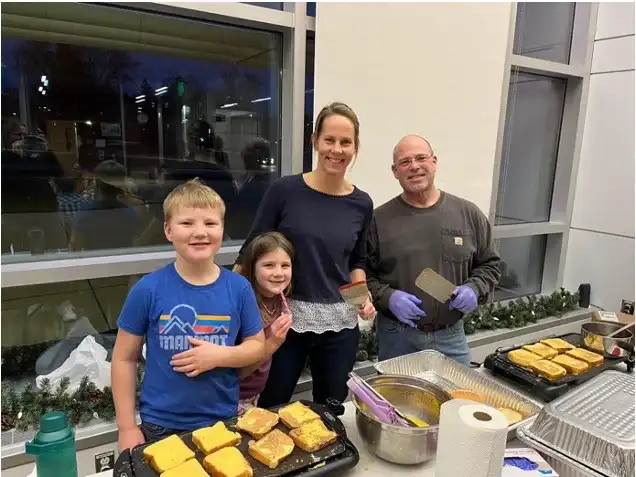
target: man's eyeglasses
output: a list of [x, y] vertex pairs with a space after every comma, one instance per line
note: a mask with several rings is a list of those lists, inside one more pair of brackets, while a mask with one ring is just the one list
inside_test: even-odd
[[397, 167], [405, 169], [411, 166], [412, 162], [416, 165], [422, 165], [435, 159], [435, 155], [429, 155], [421, 154], [411, 158], [402, 158], [395, 162]]

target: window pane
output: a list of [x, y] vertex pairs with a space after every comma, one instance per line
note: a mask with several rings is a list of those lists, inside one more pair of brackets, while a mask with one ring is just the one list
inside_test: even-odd
[[260, 7], [273, 9], [278, 10], [283, 10], [283, 2], [240, 2], [246, 4]]
[[[57, 9], [46, 6], [36, 9], [17, 3], [3, 9], [2, 74], [2, 259], [17, 261], [65, 257], [71, 252], [129, 253], [131, 247], [168, 246], [163, 231], [162, 201], [176, 185], [197, 177], [217, 191], [226, 202], [226, 242], [244, 239], [266, 188], [279, 174], [280, 146], [281, 35], [108, 7], [69, 3]], [[38, 23], [25, 21], [36, 16]]]
[[575, 8], [575, 3], [543, 2], [519, 2], [517, 6], [514, 46], [513, 52], [519, 55], [563, 63], [569, 63], [573, 31]]
[[503, 300], [531, 294], [535, 294], [541, 291], [543, 269], [545, 259], [547, 235], [511, 238], [496, 240], [502, 261], [501, 266], [502, 275], [494, 295], [494, 300]]
[[307, 15], [309, 16], [316, 17], [316, 2], [307, 2]]
[[549, 221], [550, 211], [566, 86], [565, 80], [515, 71], [511, 76], [504, 133], [495, 221], [495, 225]]
[[303, 171], [306, 172], [313, 170], [313, 151], [312, 140], [313, 128], [314, 106], [314, 63], [315, 41], [313, 38], [308, 38], [306, 45], [306, 66], [305, 89], [304, 144]]

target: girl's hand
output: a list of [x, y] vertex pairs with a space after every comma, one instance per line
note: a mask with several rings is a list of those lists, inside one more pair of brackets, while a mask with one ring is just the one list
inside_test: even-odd
[[186, 351], [177, 354], [173, 356], [170, 365], [173, 366], [174, 371], [184, 373], [189, 377], [195, 377], [204, 372], [218, 367], [219, 354], [224, 352], [223, 347], [218, 345], [201, 340], [192, 337], [188, 337], [189, 342], [193, 347]]
[[362, 305], [356, 307], [358, 312], [358, 314], [361, 318], [365, 320], [369, 320], [373, 318], [376, 314], [376, 310], [373, 304], [369, 298], [367, 298], [366, 302]]
[[282, 313], [270, 326], [270, 340], [279, 348], [285, 340], [288, 332], [291, 327], [292, 322], [292, 318], [291, 314], [287, 313]]

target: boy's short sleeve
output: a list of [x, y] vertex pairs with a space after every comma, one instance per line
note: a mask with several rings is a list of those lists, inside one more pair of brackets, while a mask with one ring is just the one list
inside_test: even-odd
[[241, 309], [241, 325], [240, 334], [241, 338], [246, 338], [255, 335], [263, 329], [262, 317], [253, 291], [250, 285], [248, 283], [243, 290], [243, 297]]
[[144, 284], [142, 280], [134, 285], [129, 292], [117, 321], [117, 327], [137, 336], [143, 336], [146, 334], [150, 319], [150, 310], [152, 298], [152, 292], [150, 288]]

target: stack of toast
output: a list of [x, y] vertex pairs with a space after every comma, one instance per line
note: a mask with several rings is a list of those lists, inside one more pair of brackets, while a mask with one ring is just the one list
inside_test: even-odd
[[[251, 408], [236, 423], [236, 431], [228, 429], [223, 422], [218, 422], [212, 426], [196, 430], [192, 434], [192, 441], [205, 456], [201, 464], [195, 458], [195, 454], [178, 436], [174, 435], [152, 444], [143, 450], [144, 457], [150, 466], [163, 477], [253, 477], [254, 471], [246, 457], [237, 446], [241, 443], [243, 433], [255, 439], [248, 442], [248, 454], [257, 461], [272, 469], [278, 467], [297, 447], [308, 453], [313, 453], [330, 445], [337, 440], [337, 434], [326, 427], [319, 415], [300, 402], [295, 402], [282, 408], [276, 413], [260, 408]], [[290, 430], [288, 434], [276, 428], [280, 421]]]
[[603, 365], [604, 359], [602, 355], [575, 346], [560, 338], [544, 339], [537, 343], [526, 345], [507, 353], [507, 358], [514, 363], [552, 381], [562, 378], [568, 375], [577, 376], [586, 372], [593, 367]]

